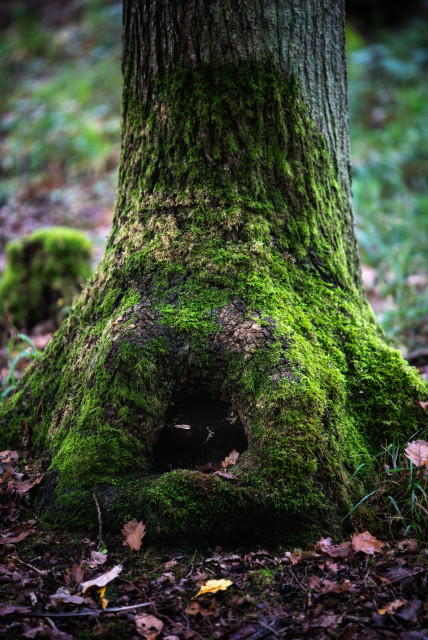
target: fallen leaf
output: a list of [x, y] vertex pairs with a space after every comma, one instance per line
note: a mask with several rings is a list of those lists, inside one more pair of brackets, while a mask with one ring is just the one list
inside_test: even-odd
[[124, 525], [123, 529], [121, 531], [125, 538], [123, 541], [123, 545], [128, 545], [132, 549], [137, 551], [141, 548], [142, 539], [146, 533], [145, 526], [142, 522], [138, 522], [135, 518]]
[[97, 591], [99, 595], [102, 607], [103, 611], [104, 610], [107, 608], [108, 604], [108, 600], [104, 597], [107, 586], [107, 585], [103, 587], [102, 587]]
[[91, 560], [88, 565], [92, 568], [96, 568], [96, 567], [105, 563], [107, 559], [107, 554], [92, 550], [91, 553]]
[[199, 602], [192, 601], [184, 611], [189, 615], [200, 615], [204, 618], [208, 617], [216, 613], [217, 609], [214, 603], [211, 603], [207, 609], [201, 606]]
[[21, 495], [22, 495], [30, 490], [35, 486], [39, 484], [44, 479], [45, 475], [46, 474], [42, 474], [42, 475], [38, 477], [33, 480], [27, 480], [22, 482], [18, 482], [16, 485], [17, 490], [20, 496]]
[[360, 551], [367, 554], [372, 555], [377, 552], [381, 552], [381, 548], [384, 543], [378, 540], [367, 531], [355, 534], [352, 537], [352, 545], [356, 553]]
[[74, 563], [71, 567], [69, 572], [65, 576], [65, 580], [66, 584], [74, 583], [76, 587], [82, 582], [84, 575], [84, 569], [80, 564]]
[[301, 560], [302, 558], [302, 554], [303, 553], [294, 551], [295, 552], [285, 552], [284, 557], [286, 559], [290, 561], [293, 566], [297, 565]]
[[311, 577], [310, 575], [308, 582], [310, 589], [316, 589], [320, 588], [321, 584], [321, 578], [317, 577], [319, 576], [312, 575]]
[[186, 430], [190, 430], [191, 428], [191, 426], [186, 424], [175, 424], [174, 427], [179, 429]]
[[199, 614], [202, 608], [200, 604], [197, 602], [193, 601], [186, 607], [185, 612], [189, 615], [195, 615]]
[[398, 599], [390, 603], [383, 608], [377, 610], [377, 612], [381, 615], [385, 615], [386, 613], [393, 614], [395, 610], [407, 603], [406, 602], [405, 600]]
[[211, 593], [213, 594], [220, 590], [223, 591], [233, 584], [233, 581], [222, 579], [218, 580], [209, 580], [203, 585], [201, 587], [199, 591], [195, 597]]
[[330, 537], [326, 538], [321, 537], [320, 541], [316, 544], [316, 548], [320, 550], [323, 553], [333, 558], [342, 557], [348, 557], [352, 550], [352, 542], [344, 542], [338, 545], [332, 544]]
[[2, 466], [6, 469], [7, 467], [12, 465], [12, 460], [17, 460], [19, 456], [18, 452], [16, 451], [5, 450], [5, 451], [0, 452], [0, 462]]
[[12, 544], [20, 542], [28, 536], [35, 532], [35, 530], [31, 528], [27, 529], [26, 529], [16, 536], [6, 537], [0, 539], [0, 545], [3, 544]]
[[216, 471], [212, 474], [215, 476], [217, 476], [230, 480], [236, 480], [236, 475], [235, 477], [232, 473], [224, 471]]
[[224, 469], [231, 465], [235, 465], [238, 459], [240, 454], [234, 449], [221, 463]]
[[149, 614], [140, 614], [136, 615], [134, 619], [138, 633], [142, 636], [148, 640], [155, 640], [162, 631], [164, 626], [163, 622], [154, 616]]
[[428, 411], [428, 401], [425, 402], [421, 401], [423, 402], [418, 402], [418, 404], [422, 407], [424, 411]]
[[405, 539], [397, 541], [396, 544], [397, 548], [403, 551], [413, 552], [417, 550], [419, 546], [418, 540], [411, 538], [407, 539]]
[[428, 442], [421, 440], [415, 440], [408, 444], [406, 448], [404, 453], [406, 457], [412, 461], [412, 464], [418, 467], [422, 466], [427, 465], [428, 461]]
[[0, 606], [0, 617], [8, 615], [15, 613], [25, 614], [30, 612], [31, 611], [31, 607], [22, 606], [18, 606], [12, 605], [7, 603]]
[[110, 582], [116, 578], [121, 572], [123, 567], [119, 564], [114, 567], [110, 570], [92, 579], [81, 584], [82, 594], [92, 587], [97, 587], [99, 588], [105, 586]]
[[53, 605], [57, 606], [57, 605], [62, 603], [69, 604], [75, 604], [77, 605], [82, 604], [86, 601], [83, 597], [75, 595], [71, 595], [65, 587], [60, 587], [55, 594], [51, 595], [50, 599]]

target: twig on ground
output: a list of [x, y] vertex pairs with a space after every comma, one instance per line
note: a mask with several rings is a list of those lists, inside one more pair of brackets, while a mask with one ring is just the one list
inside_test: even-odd
[[147, 602], [138, 604], [120, 607], [114, 607], [103, 609], [92, 609], [84, 610], [76, 612], [59, 612], [55, 613], [47, 612], [38, 612], [24, 613], [28, 617], [45, 617], [49, 618], [56, 617], [66, 617], [89, 616], [96, 614], [107, 613], [116, 613], [129, 610], [150, 606], [154, 603], [150, 602]]
[[95, 492], [91, 492], [96, 506], [98, 518], [99, 530], [99, 537], [98, 550], [102, 545], [102, 519], [100, 506], [97, 498]]
[[64, 586], [64, 583], [58, 580], [49, 574], [49, 571], [45, 570], [41, 570], [37, 568], [31, 564], [25, 562], [16, 556], [11, 556], [12, 559], [17, 562], [29, 568], [43, 578], [48, 579], [60, 585], [60, 586]]

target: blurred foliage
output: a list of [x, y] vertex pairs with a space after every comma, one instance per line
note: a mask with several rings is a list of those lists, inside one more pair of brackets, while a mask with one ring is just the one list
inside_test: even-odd
[[428, 56], [427, 23], [414, 21], [396, 31], [377, 32], [376, 43], [367, 44], [352, 27], [348, 27], [349, 90], [351, 149], [353, 168], [353, 187], [358, 239], [363, 262], [376, 270], [380, 297], [391, 296], [390, 308], [380, 314], [380, 319], [388, 333], [410, 349], [427, 341], [428, 333]]
[[40, 174], [74, 177], [100, 172], [116, 166], [119, 142], [121, 86], [120, 58], [121, 52], [121, 3], [91, 0], [76, 4], [76, 10], [69, 23], [58, 25], [48, 25], [40, 11], [33, 10], [30, 3], [16, 3], [13, 19], [0, 40], [0, 55], [4, 71], [0, 77], [0, 173], [3, 185], [0, 195], [0, 206], [8, 199], [8, 190], [14, 190], [18, 185], [36, 178], [40, 181]]

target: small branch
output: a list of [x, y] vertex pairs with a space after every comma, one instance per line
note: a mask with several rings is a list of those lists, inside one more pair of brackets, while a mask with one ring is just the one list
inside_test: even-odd
[[96, 506], [98, 517], [99, 530], [99, 534], [98, 549], [102, 546], [102, 519], [100, 506], [96, 496], [95, 492], [91, 492]]
[[67, 617], [90, 616], [95, 614], [108, 613], [115, 613], [150, 606], [154, 603], [148, 602], [147, 603], [143, 603], [121, 607], [114, 607], [103, 609], [95, 609], [87, 610], [76, 612], [60, 612], [56, 613], [44, 612], [29, 612], [22, 614], [30, 617], [46, 617], [50, 618], [57, 617]]

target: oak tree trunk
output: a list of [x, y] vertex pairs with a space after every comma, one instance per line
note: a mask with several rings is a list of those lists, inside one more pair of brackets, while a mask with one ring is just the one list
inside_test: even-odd
[[[48, 450], [55, 514], [70, 523], [97, 522], [91, 492], [98, 494], [105, 518], [120, 523], [127, 517], [145, 518], [149, 532], [174, 537], [266, 535], [299, 542], [339, 528], [340, 519], [362, 494], [368, 474], [348, 483], [353, 472], [386, 442], [411, 434], [425, 417], [413, 401], [427, 392], [418, 375], [387, 345], [362, 294], [351, 208], [343, 0], [124, 0], [122, 156], [114, 221], [105, 256], [72, 312], [38, 363], [26, 374], [16, 394], [0, 411], [6, 445], [17, 441], [22, 424], [30, 425], [33, 450]], [[241, 455], [223, 474], [221, 463], [233, 449]]]

